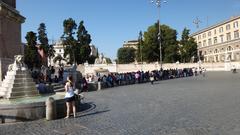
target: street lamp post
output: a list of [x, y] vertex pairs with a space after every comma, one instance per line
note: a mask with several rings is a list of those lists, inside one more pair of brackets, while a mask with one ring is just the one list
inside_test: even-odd
[[159, 48], [159, 58], [160, 56], [159, 61], [160, 65], [160, 69], [162, 69], [162, 49], [161, 40], [161, 36], [160, 21], [160, 12], [161, 2], [167, 3], [165, 2], [167, 1], [157, 0], [151, 0], [151, 3], [157, 4], [156, 5], [158, 9], [159, 17], [158, 22], [159, 30], [158, 34]]
[[140, 31], [139, 36], [139, 44], [141, 56], [141, 72], [142, 70], [143, 61], [142, 48], [142, 31]]

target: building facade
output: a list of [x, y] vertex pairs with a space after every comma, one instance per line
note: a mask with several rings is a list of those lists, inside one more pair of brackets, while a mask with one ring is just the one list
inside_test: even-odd
[[55, 52], [54, 55], [54, 59], [53, 57], [50, 61], [50, 58], [48, 63], [55, 66], [63, 65], [63, 66], [67, 65], [67, 62], [63, 60], [62, 60], [60, 64], [58, 60], [55, 64], [54, 61], [55, 57], [59, 56], [59, 55], [63, 58], [67, 59], [69, 58], [65, 58], [64, 55], [64, 50], [63, 41], [61, 40], [56, 41], [58, 42], [53, 43], [53, 47]]
[[124, 41], [123, 47], [126, 48], [134, 48], [134, 49], [138, 50], [139, 41], [137, 40], [131, 40], [129, 41]]
[[[61, 63], [58, 62], [54, 63], [54, 58], [59, 55], [63, 58], [67, 60], [69, 59], [69, 56], [65, 57], [64, 56], [64, 47], [63, 42], [61, 39], [57, 41], [58, 42], [53, 43], [54, 50], [55, 50], [54, 56], [55, 57], [50, 60], [49, 61], [48, 63], [52, 65], [54, 64], [56, 66], [60, 65], [60, 64], [64, 66], [67, 65], [67, 62], [63, 60], [62, 59]], [[96, 57], [97, 57], [98, 51], [98, 50], [95, 46], [91, 44], [90, 46], [91, 50], [90, 56], [91, 55], [92, 55]]]
[[192, 37], [193, 37], [198, 45], [198, 53], [199, 57], [203, 58], [204, 63], [205, 62], [212, 62], [210, 63], [217, 62], [218, 62], [240, 61], [240, 37], [239, 33], [240, 29], [240, 16], [236, 16], [238, 17], [231, 17], [231, 18], [227, 20], [212, 26], [208, 27], [190, 35]]

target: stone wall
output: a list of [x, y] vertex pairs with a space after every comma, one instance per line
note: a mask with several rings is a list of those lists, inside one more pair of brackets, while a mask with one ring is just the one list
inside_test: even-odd
[[[101, 64], [89, 65], [91, 64], [79, 65], [78, 67], [78, 71], [82, 72], [84, 75], [89, 74], [95, 74], [95, 70], [100, 69], [108, 69], [110, 73], [111, 72], [117, 72], [122, 73], [127, 72], [138, 71], [148, 71], [160, 69], [160, 65], [157, 63], [153, 63], [149, 64]], [[227, 71], [231, 69], [233, 67], [237, 67], [235, 68], [240, 69], [240, 65], [239, 62], [232, 62], [230, 63], [182, 63], [176, 64], [178, 63], [172, 63], [164, 64], [162, 65], [163, 69], [169, 69], [178, 68], [178, 69], [198, 67], [203, 67], [207, 69], [207, 71]]]

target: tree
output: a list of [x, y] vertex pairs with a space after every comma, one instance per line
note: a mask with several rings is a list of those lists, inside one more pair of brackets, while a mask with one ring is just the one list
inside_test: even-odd
[[181, 62], [190, 62], [192, 58], [193, 57], [197, 58], [197, 44], [192, 37], [189, 37], [190, 30], [186, 28], [185, 27], [182, 33], [182, 36], [180, 42], [181, 48], [180, 46]]
[[44, 23], [40, 23], [38, 30], [38, 39], [40, 43], [40, 47], [43, 49], [45, 54], [49, 53], [48, 52], [49, 47], [47, 34], [46, 33], [46, 27]]
[[149, 27], [147, 32], [144, 33], [143, 57], [144, 61], [150, 62], [159, 61], [160, 56], [160, 52], [159, 41], [161, 41], [162, 49], [162, 57], [164, 62], [173, 62], [177, 61], [179, 57], [178, 52], [177, 31], [173, 29], [166, 25], [161, 25], [161, 34], [160, 36], [161, 40], [158, 39], [159, 28], [159, 24], [157, 23], [155, 23], [155, 24]]
[[162, 28], [161, 37], [163, 41], [162, 40], [163, 50], [163, 61], [169, 63], [173, 63], [179, 60], [179, 48], [177, 38], [177, 31], [173, 29], [166, 25], [162, 25], [161, 28]]
[[71, 18], [68, 19], [64, 20], [63, 24], [64, 30], [64, 32], [62, 36], [63, 42], [64, 47], [65, 45], [64, 52], [64, 57], [70, 56], [69, 57], [69, 61], [67, 62], [71, 64], [76, 63], [76, 61], [75, 57], [76, 58], [75, 52], [76, 48], [76, 39], [75, 41], [74, 36], [77, 25], [73, 19]]
[[110, 58], [105, 57], [107, 64], [112, 64], [112, 62]]
[[90, 45], [89, 45], [91, 42], [91, 36], [85, 28], [84, 23], [83, 21], [80, 22], [77, 31], [77, 39], [74, 38], [75, 34], [76, 34], [75, 31], [77, 27], [77, 25], [73, 19], [72, 18], [68, 18], [70, 19], [64, 20], [63, 24], [64, 28], [64, 33], [62, 37], [63, 39], [63, 43], [65, 47], [64, 57], [69, 56], [69, 58], [70, 58], [68, 63], [72, 64], [74, 63], [81, 64], [87, 61], [90, 55], [91, 51]]
[[28, 32], [25, 38], [27, 42], [26, 49], [25, 47], [24, 54], [24, 61], [26, 65], [27, 65], [29, 69], [33, 69], [35, 67], [40, 67], [41, 65], [40, 57], [38, 53], [37, 47], [36, 46], [37, 42], [37, 38], [36, 33], [35, 33], [31, 31], [29, 32]]
[[87, 60], [89, 64], [94, 64], [95, 63], [95, 59], [98, 57], [92, 55], [90, 56], [89, 56], [88, 60]]
[[118, 55], [117, 53], [118, 59], [118, 63], [122, 64], [126, 64], [134, 62], [135, 60], [136, 55], [135, 54], [136, 50], [133, 48], [122, 48], [118, 49]]
[[90, 44], [92, 40], [91, 41], [91, 36], [86, 29], [84, 25], [84, 23], [82, 20], [79, 24], [79, 25], [77, 33], [77, 51], [78, 53], [76, 54], [79, 54], [77, 58], [77, 63], [80, 64], [86, 62], [89, 58], [91, 51]]

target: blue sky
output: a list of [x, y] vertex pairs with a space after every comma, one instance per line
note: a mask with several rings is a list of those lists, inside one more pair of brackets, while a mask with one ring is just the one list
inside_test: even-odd
[[[63, 20], [71, 17], [78, 23], [83, 20], [86, 28], [92, 37], [92, 44], [99, 48], [99, 52], [101, 52], [107, 57], [114, 59], [116, 58], [118, 48], [122, 47], [124, 41], [137, 39], [138, 37], [139, 30], [146, 31], [148, 27], [157, 21], [158, 17], [158, 8], [148, 0], [17, 0], [17, 9], [22, 15], [26, 17], [26, 21], [22, 26], [22, 41], [25, 42], [25, 36], [28, 31], [32, 31], [37, 32], [40, 23], [42, 22], [46, 23], [48, 38], [56, 40], [59, 39], [63, 32]], [[200, 29], [228, 19], [232, 16], [240, 15], [240, 0], [167, 0], [167, 3], [162, 4], [160, 13], [161, 23], [168, 25], [178, 31], [178, 35], [180, 38], [182, 30], [186, 27], [190, 29], [193, 32], [197, 31], [195, 24], [193, 24], [193, 20], [197, 17], [201, 20]]]

